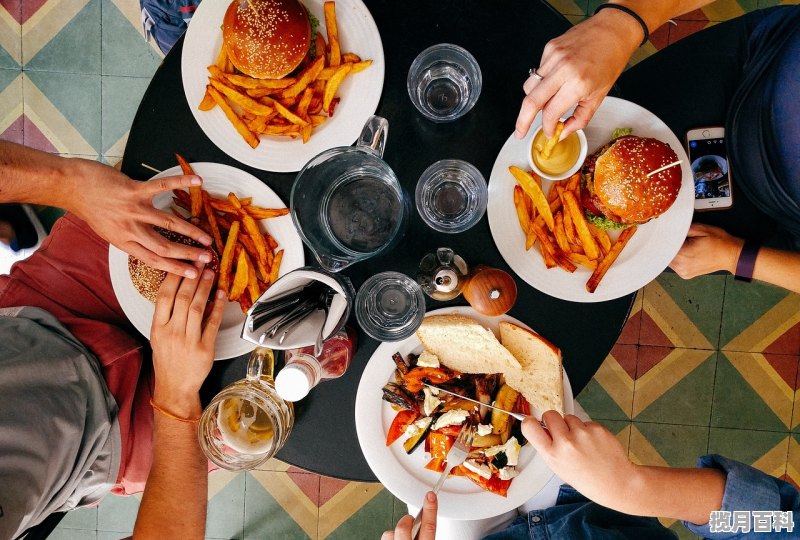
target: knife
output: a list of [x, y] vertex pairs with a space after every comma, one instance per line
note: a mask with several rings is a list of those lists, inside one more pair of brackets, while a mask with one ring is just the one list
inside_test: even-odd
[[[433, 385], [422, 382], [426, 386], [462, 399], [505, 413], [522, 422], [528, 415], [512, 412], [493, 405], [483, 403], [477, 400], [469, 398]], [[541, 426], [546, 428], [545, 424], [540, 421]]]

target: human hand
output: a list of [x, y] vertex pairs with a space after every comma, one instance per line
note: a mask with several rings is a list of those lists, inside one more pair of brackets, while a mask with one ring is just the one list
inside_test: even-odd
[[185, 278], [172, 274], [167, 275], [158, 291], [150, 337], [155, 375], [154, 400], [169, 410], [185, 417], [199, 416], [199, 390], [210, 370], [213, 363], [216, 337], [221, 323], [226, 294], [221, 290], [217, 290], [210, 313], [204, 323], [203, 318], [214, 279], [214, 272], [205, 268], [197, 279]]
[[198, 269], [186, 261], [210, 262], [211, 256], [207, 250], [169, 241], [154, 230], [153, 225], [187, 236], [208, 247], [213, 242], [209, 235], [187, 221], [152, 206], [152, 198], [159, 193], [201, 184], [202, 180], [195, 176], [177, 176], [141, 182], [135, 181], [111, 167], [90, 160], [71, 160], [71, 164], [77, 168], [71, 173], [79, 180], [79, 186], [68, 208], [89, 224], [98, 235], [121, 250], [136, 257], [152, 267], [188, 277], [197, 277]]
[[[421, 523], [419, 533], [417, 538], [420, 540], [435, 540], [438, 503], [437, 496], [431, 491], [426, 494], [423, 504]], [[385, 531], [380, 540], [412, 540], [411, 535], [412, 527], [414, 519], [411, 515], [406, 515], [398, 521], [397, 525], [394, 531]]]
[[742, 239], [732, 236], [719, 227], [695, 223], [690, 228], [685, 242], [669, 266], [682, 278], [688, 279], [720, 270], [735, 273], [737, 263], [744, 243]]
[[535, 418], [527, 418], [522, 425], [522, 432], [544, 459], [547, 464], [559, 477], [586, 497], [599, 504], [612, 508], [619, 507], [618, 503], [620, 499], [625, 497], [630, 483], [635, 481], [637, 468], [628, 458], [625, 450], [622, 445], [611, 432], [595, 422], [584, 422], [574, 415], [567, 415], [563, 417], [555, 411], [544, 412], [542, 418], [548, 429], [543, 428]]
[[641, 31], [634, 19], [615, 10], [604, 10], [547, 43], [537, 70], [542, 80], [530, 76], [523, 85], [525, 95], [515, 126], [515, 136], [519, 139], [524, 138], [538, 112], [542, 112], [544, 134], [550, 138], [553, 134], [557, 123], [573, 105], [577, 105], [572, 116], [565, 123], [562, 139], [571, 133], [586, 126], [624, 68], [641, 41]]

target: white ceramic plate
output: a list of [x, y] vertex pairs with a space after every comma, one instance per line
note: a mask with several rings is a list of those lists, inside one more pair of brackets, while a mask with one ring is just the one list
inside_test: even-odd
[[[225, 197], [231, 191], [239, 197], [252, 197], [255, 205], [270, 208], [286, 208], [282, 200], [268, 187], [255, 177], [243, 171], [226, 165], [214, 163], [192, 163], [193, 170], [203, 178], [203, 188], [214, 196]], [[131, 281], [128, 269], [128, 255], [111, 245], [109, 251], [109, 269], [114, 292], [125, 314], [140, 333], [149, 338], [155, 306], [138, 292]], [[228, 302], [225, 308], [223, 319], [216, 343], [215, 360], [227, 359], [247, 353], [253, 349], [253, 345], [240, 337], [245, 316], [237, 302]], [[304, 265], [304, 255], [302, 243], [289, 215], [261, 221], [261, 228], [269, 231], [284, 251], [280, 272], [281, 276]], [[152, 202], [156, 208], [167, 209], [172, 205], [172, 193], [168, 192], [157, 195]], [[158, 178], [182, 174], [180, 167], [173, 167], [153, 177]]]
[[[241, 137], [219, 107], [207, 112], [199, 111], [197, 107], [203, 98], [208, 79], [207, 66], [215, 62], [222, 43], [221, 23], [230, 1], [226, 0], [204, 1], [197, 9], [186, 33], [181, 62], [183, 86], [190, 109], [202, 130], [216, 146], [238, 161], [263, 170], [282, 172], [298, 171], [315, 155], [332, 147], [351, 145], [358, 137], [364, 124], [377, 108], [383, 87], [385, 65], [381, 38], [372, 16], [361, 0], [339, 0], [336, 5], [337, 21], [342, 52], [351, 52], [373, 61], [372, 65], [363, 71], [345, 79], [336, 93], [341, 99], [333, 117], [315, 129], [311, 139], [305, 144], [300, 140], [283, 137], [261, 136], [261, 144], [253, 150]], [[320, 22], [319, 29], [327, 39], [323, 9], [324, 0], [303, 0], [303, 4]]]
[[[682, 185], [676, 201], [670, 209], [661, 216], [639, 227], [636, 233], [611, 267], [594, 293], [587, 292], [585, 285], [592, 272], [580, 266], [571, 274], [559, 268], [547, 270], [537, 249], [525, 250], [525, 238], [519, 225], [513, 204], [513, 189], [516, 182], [507, 169], [512, 164], [528, 171], [527, 150], [530, 143], [529, 137], [521, 141], [511, 136], [500, 151], [491, 173], [489, 187], [488, 217], [492, 236], [502, 256], [517, 275], [536, 289], [554, 297], [575, 302], [597, 302], [615, 299], [636, 291], [657, 277], [667, 266], [678, 252], [685, 238], [692, 219], [694, 199], [694, 182], [688, 158], [679, 140], [658, 117], [636, 104], [618, 98], [606, 97], [585, 130], [590, 154], [610, 140], [612, 132], [617, 127], [632, 127], [634, 135], [655, 138], [667, 143], [682, 161]], [[534, 121], [531, 133], [541, 121], [541, 112]], [[543, 181], [543, 189], [547, 190], [551, 182]], [[619, 231], [609, 231], [615, 240]]]
[[[393, 377], [395, 365], [391, 357], [396, 351], [404, 355], [422, 350], [421, 343], [415, 335], [401, 341], [381, 344], [372, 355], [362, 375], [357, 393], [355, 411], [356, 427], [360, 446], [370, 467], [383, 485], [405, 503], [418, 507], [427, 491], [435, 484], [440, 474], [423, 468], [431, 457], [421, 448], [408, 456], [399, 441], [386, 448], [385, 439], [396, 412], [382, 398], [381, 388]], [[518, 507], [541, 490], [554, 474], [529, 443], [521, 449], [519, 460], [519, 476], [512, 481], [506, 497], [487, 492], [466, 478], [452, 477], [445, 482], [440, 492], [438, 516], [445, 518], [467, 520], [481, 519], [495, 516]], [[462, 314], [473, 318], [497, 334], [500, 321], [508, 321], [529, 328], [524, 324], [510, 316], [490, 318], [480, 314], [470, 307], [453, 307], [432, 311], [428, 315], [452, 313]], [[575, 411], [571, 387], [565, 372], [563, 394], [566, 413], [571, 414]]]

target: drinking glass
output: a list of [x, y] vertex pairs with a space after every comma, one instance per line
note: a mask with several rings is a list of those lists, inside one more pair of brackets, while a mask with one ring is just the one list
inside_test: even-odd
[[410, 205], [394, 172], [382, 159], [389, 123], [381, 117], [373, 116], [367, 122], [356, 146], [335, 148], [325, 151], [313, 158], [299, 173], [292, 188], [290, 202], [292, 219], [303, 240], [314, 253], [320, 264], [329, 271], [336, 272], [356, 262], [378, 254], [390, 248], [401, 236]]
[[457, 233], [467, 230], [480, 220], [486, 211], [488, 199], [488, 190], [486, 182], [480, 171], [469, 163], [461, 160], [448, 159], [437, 161], [424, 171], [418, 182], [415, 193], [416, 205], [421, 217], [429, 226], [438, 231], [448, 233]]
[[482, 77], [480, 68], [476, 60], [468, 51], [456, 45], [444, 43], [427, 48], [418, 55], [410, 67], [407, 80], [407, 89], [412, 102], [422, 115], [435, 122], [448, 122], [456, 120], [470, 111], [477, 101], [482, 88]]
[[355, 302], [356, 318], [362, 330], [373, 338], [381, 342], [402, 340], [412, 335], [421, 324], [425, 313], [425, 299], [422, 289], [416, 281], [401, 273], [395, 272], [383, 272], [368, 279], [358, 291]]
[[256, 348], [251, 355], [248, 364], [246, 378], [224, 388], [205, 409], [198, 424], [198, 434], [200, 446], [205, 455], [219, 467], [232, 471], [251, 469], [267, 460], [280, 450], [291, 432], [294, 420], [293, 405], [278, 396], [273, 382], [274, 357], [271, 350], [266, 348]]

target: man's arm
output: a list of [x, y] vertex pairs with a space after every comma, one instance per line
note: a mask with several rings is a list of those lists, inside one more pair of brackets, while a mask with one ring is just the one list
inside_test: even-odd
[[154, 267], [181, 275], [196, 276], [196, 269], [184, 260], [209, 262], [211, 257], [207, 250], [168, 241], [154, 230], [153, 225], [178, 232], [208, 246], [213, 242], [208, 234], [188, 222], [169, 213], [153, 208], [152, 199], [158, 193], [202, 184], [202, 180], [195, 176], [179, 176], [143, 182], [134, 181], [113, 168], [95, 161], [77, 158], [68, 159], [0, 140], [0, 202], [32, 203], [65, 208], [87, 222], [96, 233], [110, 243]]
[[204, 538], [207, 506], [207, 461], [199, 446], [196, 421], [202, 412], [198, 391], [213, 365], [215, 342], [226, 300], [223, 291], [217, 291], [212, 312], [204, 323], [203, 316], [215, 273], [205, 268], [198, 279], [185, 279], [169, 274], [159, 290], [151, 332], [155, 375], [154, 408], [153, 464], [147, 482], [134, 529], [134, 539], [187, 538]]

